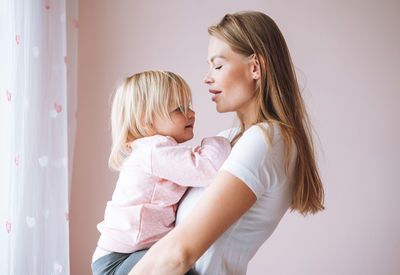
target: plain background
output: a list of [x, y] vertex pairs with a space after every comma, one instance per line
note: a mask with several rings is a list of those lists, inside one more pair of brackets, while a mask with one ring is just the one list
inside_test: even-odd
[[400, 57], [400, 1], [255, 1], [210, 1], [179, 0], [161, 1], [124, 1], [86, 0], [79, 3], [78, 122], [72, 181], [70, 214], [71, 274], [91, 274], [90, 267], [91, 257], [99, 235], [95, 225], [102, 220], [106, 201], [110, 199], [118, 175], [106, 166], [111, 144], [109, 116], [112, 92], [121, 79], [136, 72], [151, 69], [165, 69], [178, 73], [186, 79], [193, 91], [196, 120], [194, 143], [233, 125], [233, 114], [218, 114], [202, 80], [208, 68], [206, 61], [208, 40], [207, 27], [218, 22], [225, 13], [246, 10], [258, 10], [270, 15], [276, 22], [286, 38], [297, 72], [299, 81], [315, 130], [320, 170], [326, 193], [326, 212], [305, 218], [296, 213], [287, 213], [273, 235], [260, 249], [249, 265], [248, 274], [324, 274], [328, 275], [347, 274], [400, 274], [400, 219], [398, 203], [400, 188], [398, 173], [400, 169], [400, 137], [399, 116], [400, 90], [398, 85]]

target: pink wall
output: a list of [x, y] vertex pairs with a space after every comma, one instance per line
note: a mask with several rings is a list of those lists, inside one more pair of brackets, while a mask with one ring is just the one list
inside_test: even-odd
[[102, 218], [106, 201], [111, 197], [117, 175], [108, 169], [107, 160], [110, 148], [109, 118], [111, 93], [119, 79], [132, 73], [149, 69], [167, 69], [181, 74], [192, 87], [197, 121], [195, 142], [232, 125], [232, 115], [217, 115], [202, 79], [207, 69], [206, 59], [208, 38], [207, 26], [218, 21], [224, 13], [242, 10], [260, 10], [270, 15], [280, 27], [288, 42], [314, 125], [319, 137], [320, 167], [326, 190], [326, 211], [313, 217], [304, 218], [298, 214], [288, 213], [272, 236], [261, 248], [249, 265], [248, 274], [326, 274], [400, 274], [400, 236], [400, 222], [397, 203], [400, 190], [398, 175], [400, 148], [399, 112], [397, 106], [400, 101], [398, 82], [400, 58], [399, 13], [400, 3], [395, 1], [288, 1], [210, 1], [185, 1], [181, 0], [161, 1], [103, 1], [88, 0], [79, 2], [79, 39], [78, 126], [73, 170], [70, 219], [71, 241], [71, 274], [90, 274], [90, 259], [98, 237], [96, 225]]

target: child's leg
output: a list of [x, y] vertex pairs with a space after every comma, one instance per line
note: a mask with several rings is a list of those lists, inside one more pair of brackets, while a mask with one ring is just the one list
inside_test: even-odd
[[[145, 250], [141, 250], [133, 253], [128, 257], [124, 260], [124, 262], [120, 264], [115, 273], [115, 275], [127, 275], [131, 270], [140, 260], [145, 254], [148, 250], [147, 249]], [[194, 270], [190, 269], [185, 275], [195, 275], [197, 274]]]
[[101, 257], [94, 262], [91, 264], [93, 275], [99, 275], [114, 274], [114, 273], [118, 268], [130, 254], [120, 253], [115, 252], [111, 253]]
[[199, 274], [195, 271], [193, 270], [195, 269], [191, 269], [184, 274], [186, 275], [197, 275]]
[[140, 260], [145, 254], [148, 250], [149, 249], [144, 249], [146, 250], [142, 250], [131, 253], [118, 267], [115, 271], [114, 275], [127, 275], [131, 270]]

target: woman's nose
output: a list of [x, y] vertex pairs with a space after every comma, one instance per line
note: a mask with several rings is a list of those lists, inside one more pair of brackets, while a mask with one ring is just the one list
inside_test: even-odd
[[204, 78], [203, 80], [205, 84], [209, 84], [212, 83], [212, 77], [210, 76], [210, 72], [207, 72], [207, 73]]

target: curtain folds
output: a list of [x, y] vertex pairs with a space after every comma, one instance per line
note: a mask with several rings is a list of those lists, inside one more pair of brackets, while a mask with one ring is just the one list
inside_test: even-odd
[[20, 0], [2, 0], [0, 4], [0, 192], [0, 247], [0, 274], [69, 274], [69, 191], [73, 149], [76, 125], [76, 99], [77, 19], [77, 1], [71, 1], [67, 6], [65, 0], [26, 1]]

